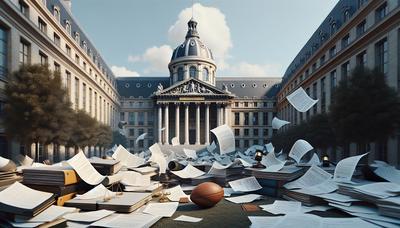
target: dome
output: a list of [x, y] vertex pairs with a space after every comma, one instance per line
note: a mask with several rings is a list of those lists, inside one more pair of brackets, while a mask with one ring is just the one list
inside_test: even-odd
[[191, 58], [207, 60], [213, 62], [214, 62], [212, 53], [210, 49], [204, 45], [202, 41], [200, 39], [199, 35], [197, 31], [197, 22], [192, 18], [188, 23], [188, 30], [185, 41], [174, 50], [171, 58], [171, 62], [173, 62], [181, 58], [186, 57], [189, 59]]

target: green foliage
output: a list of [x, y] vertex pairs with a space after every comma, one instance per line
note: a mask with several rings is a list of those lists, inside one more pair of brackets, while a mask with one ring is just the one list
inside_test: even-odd
[[126, 148], [127, 148], [127, 143], [128, 145], [127, 139], [124, 135], [120, 134], [120, 132], [118, 131], [113, 131], [112, 134], [112, 145], [121, 145]]
[[84, 111], [80, 110], [75, 113], [74, 112], [73, 123], [73, 128], [71, 136], [69, 143], [69, 145], [77, 146], [78, 147], [83, 148], [87, 146], [96, 145], [98, 142], [98, 124], [94, 118], [93, 118]]
[[113, 138], [111, 137], [113, 137], [111, 128], [109, 126], [102, 124], [98, 126], [98, 137], [97, 135], [98, 140], [97, 145], [98, 145], [105, 148], [110, 146], [112, 142]]
[[335, 123], [333, 126], [336, 134], [341, 143], [344, 144], [351, 142], [355, 142], [364, 145], [369, 142], [384, 140], [393, 133], [399, 123], [400, 103], [399, 98], [395, 90], [389, 87], [385, 81], [385, 75], [379, 71], [360, 67], [355, 69], [348, 81], [342, 81], [335, 91], [334, 96], [334, 101], [330, 107], [330, 116], [331, 122]]

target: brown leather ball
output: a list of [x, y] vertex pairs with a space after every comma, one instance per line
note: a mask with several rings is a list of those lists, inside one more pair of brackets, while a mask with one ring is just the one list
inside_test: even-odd
[[224, 190], [218, 185], [212, 182], [205, 182], [200, 184], [195, 188], [194, 188], [190, 196], [191, 201], [197, 205], [201, 207], [206, 208], [212, 207], [218, 203], [224, 196]]

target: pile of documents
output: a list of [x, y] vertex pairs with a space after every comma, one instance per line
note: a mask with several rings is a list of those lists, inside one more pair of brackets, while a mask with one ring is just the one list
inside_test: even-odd
[[14, 162], [8, 159], [4, 158], [0, 156], [0, 190], [1, 190], [7, 187], [17, 181], [20, 181], [22, 178], [17, 171], [16, 166]]

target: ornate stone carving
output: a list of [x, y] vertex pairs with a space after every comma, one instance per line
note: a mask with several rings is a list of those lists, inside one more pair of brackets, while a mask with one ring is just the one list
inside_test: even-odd
[[183, 84], [169, 91], [170, 94], [215, 94], [211, 90], [207, 88], [203, 85], [197, 82], [191, 81], [190, 82]]

